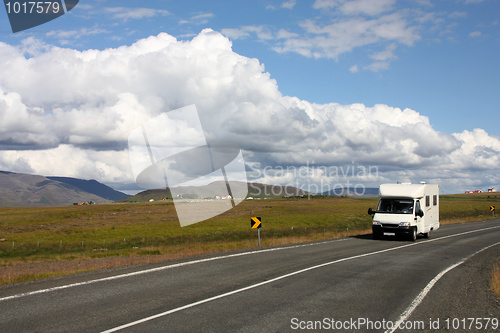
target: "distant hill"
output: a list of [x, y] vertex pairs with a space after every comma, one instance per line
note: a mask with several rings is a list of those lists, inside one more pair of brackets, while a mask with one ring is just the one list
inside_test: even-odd
[[[248, 183], [248, 192], [247, 197], [258, 198], [272, 198], [317, 195], [292, 186], [269, 185], [257, 183]], [[225, 182], [215, 182], [208, 185], [196, 187], [190, 186], [177, 188], [177, 192], [184, 196], [184, 198], [191, 199], [208, 198], [212, 198], [216, 195], [223, 195], [227, 192]], [[379, 192], [378, 188], [339, 188], [322, 193], [319, 195], [330, 196], [361, 197], [378, 197]], [[145, 202], [151, 199], [157, 201], [164, 198], [173, 199], [169, 187], [162, 189], [158, 189], [146, 190], [122, 200], [124, 202]]]
[[137, 193], [136, 195], [130, 196], [124, 199], [120, 200], [120, 202], [129, 202], [133, 203], [136, 202], [146, 202], [152, 199], [156, 201], [162, 200], [163, 198], [170, 199], [172, 198], [170, 192], [171, 191], [167, 188], [165, 189], [157, 189], [147, 190]]
[[96, 203], [104, 203], [124, 199], [128, 196], [94, 180], [86, 180], [64, 177], [45, 177], [43, 176], [0, 171], [0, 207], [16, 207], [59, 206], [70, 205], [74, 203], [92, 201]]
[[121, 200], [128, 197], [129, 195], [115, 190], [110, 187], [99, 182], [95, 180], [84, 180], [75, 178], [63, 177], [47, 177], [48, 179], [68, 184], [78, 188], [87, 192], [112, 201], [116, 201]]
[[[258, 183], [248, 183], [248, 192], [247, 197], [258, 198], [272, 198], [283, 197], [306, 196], [310, 194], [309, 192], [290, 186], [267, 185]], [[181, 194], [185, 198], [189, 198], [193, 199], [198, 198], [213, 198], [217, 195], [223, 196], [227, 194], [226, 183], [219, 181], [200, 187], [188, 186], [180, 187], [176, 188], [177, 193]], [[156, 201], [164, 198], [173, 199], [169, 188], [159, 189], [146, 190], [120, 201], [127, 202], [144, 202], [152, 199]], [[237, 185], [244, 186], [244, 183], [240, 183]]]

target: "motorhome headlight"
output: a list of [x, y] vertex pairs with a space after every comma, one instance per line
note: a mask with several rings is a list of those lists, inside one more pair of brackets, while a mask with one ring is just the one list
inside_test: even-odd
[[409, 227], [410, 226], [410, 222], [401, 222], [400, 221], [399, 226], [405, 227]]
[[372, 225], [374, 225], [381, 226], [381, 222], [377, 220], [373, 220]]

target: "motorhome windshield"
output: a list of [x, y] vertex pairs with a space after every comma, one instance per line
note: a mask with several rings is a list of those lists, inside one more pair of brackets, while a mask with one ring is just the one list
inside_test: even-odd
[[381, 199], [378, 206], [377, 211], [379, 213], [402, 214], [413, 214], [413, 210], [414, 204], [413, 200], [403, 199]]

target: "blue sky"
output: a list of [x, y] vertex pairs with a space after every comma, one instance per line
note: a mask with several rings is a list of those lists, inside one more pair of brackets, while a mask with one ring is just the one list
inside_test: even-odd
[[[15, 34], [11, 32], [5, 9], [0, 11], [0, 40], [4, 45], [6, 56], [18, 49], [26, 61], [24, 66], [34, 78], [44, 73], [43, 68], [34, 69], [33, 62], [44, 64], [44, 54], [68, 60], [61, 50], [72, 50], [87, 54], [92, 48], [104, 56], [110, 48], [114, 53], [133, 54], [132, 44], [165, 33], [176, 38], [176, 45], [186, 45], [196, 38], [207, 41], [204, 52], [210, 54], [218, 43], [234, 56], [243, 56], [245, 64], [256, 58], [259, 66], [248, 70], [251, 75], [268, 74], [265, 84], [275, 85], [267, 92], [274, 96], [273, 88], [287, 98], [263, 96], [260, 101], [277, 98], [280, 106], [299, 108], [313, 121], [341, 119], [333, 128], [342, 135], [340, 141], [330, 140], [351, 151], [328, 161], [325, 148], [318, 148], [323, 154], [299, 157], [292, 150], [287, 158], [276, 153], [282, 148], [270, 148], [270, 154], [263, 156], [249, 137], [237, 143], [248, 153], [245, 160], [256, 168], [269, 164], [305, 165], [312, 158], [326, 165], [380, 165], [379, 178], [366, 181], [372, 185], [385, 180], [430, 178], [442, 183], [451, 191], [499, 186], [498, 169], [500, 128], [499, 124], [500, 84], [500, 2], [495, 0], [413, 1], [380, 0], [252, 1], [131, 1], [82, 1], [67, 14], [43, 25]], [[88, 148], [84, 156], [104, 150], [110, 139], [95, 143], [96, 139], [77, 145], [70, 134], [52, 128], [49, 143], [38, 146], [17, 139], [23, 132], [4, 127], [0, 145], [4, 152], [0, 165], [4, 169], [48, 174], [48, 170], [34, 164], [35, 156], [48, 147], [55, 149]], [[43, 110], [45, 116], [57, 114], [49, 103], [28, 88], [35, 84], [14, 82], [5, 72], [0, 75], [0, 87], [5, 95], [17, 93], [26, 109]], [[104, 165], [99, 172], [77, 169], [64, 175], [99, 179], [110, 184], [127, 184], [126, 177], [112, 178], [110, 170], [123, 168], [100, 160]], [[374, 157], [370, 150], [396, 149], [406, 133], [412, 141], [397, 148], [414, 154], [405, 159]], [[76, 100], [65, 105], [66, 116], [80, 105]], [[286, 182], [279, 174], [260, 180], [278, 183]], [[141, 103], [141, 93], [134, 87], [115, 92], [136, 94]], [[371, 132], [378, 138], [371, 143], [361, 133]], [[218, 33], [218, 38], [201, 32], [207, 27]], [[434, 175], [445, 164], [448, 176]], [[30, 135], [48, 137], [30, 129], [25, 129]], [[432, 145], [444, 146], [443, 152], [434, 152]], [[352, 108], [361, 113], [359, 117], [346, 113]], [[318, 141], [307, 148], [313, 151], [322, 144]], [[235, 82], [245, 82], [245, 77], [234, 76]], [[100, 74], [77, 82], [97, 80]], [[146, 52], [157, 52], [148, 43]], [[381, 123], [390, 127], [369, 128]], [[187, 54], [184, 66], [191, 66]], [[351, 138], [348, 131], [358, 133]], [[224, 44], [224, 38], [232, 44]]]
[[[373, 5], [363, 11], [363, 1], [359, 1], [360, 9], [343, 10], [343, 1], [325, 1], [323, 7], [313, 1], [147, 1], [81, 1], [68, 15], [18, 34], [11, 34], [5, 11], [1, 11], [0, 20], [1, 41], [17, 44], [30, 35], [48, 43], [82, 50], [91, 48], [100, 49], [129, 45], [139, 39], [165, 32], [181, 40], [193, 38], [205, 27], [225, 33], [233, 41], [233, 51], [245, 56], [259, 59], [278, 83], [281, 93], [318, 103], [338, 102], [343, 104], [358, 103], [369, 105], [381, 103], [403, 108], [410, 108], [428, 116], [436, 130], [450, 133], [483, 128], [491, 135], [500, 135], [500, 127], [496, 121], [500, 96], [500, 67], [498, 61], [500, 54], [500, 2], [491, 0], [479, 1], [364, 1]], [[339, 50], [328, 54], [328, 50], [315, 49], [321, 53], [317, 57], [301, 55], [295, 51], [277, 51], [285, 40], [277, 38], [280, 31], [286, 31], [305, 41], [311, 40], [317, 35], [307, 32], [303, 25], [308, 21], [319, 27], [350, 20], [374, 21], [388, 15], [397, 15], [392, 24], [403, 31], [395, 33], [396, 37], [387, 39], [350, 35], [331, 41], [338, 44]], [[387, 58], [379, 61], [380, 67], [369, 67], [378, 61], [373, 56], [384, 57], [384, 51]], [[236, 38], [237, 30], [244, 35]]]

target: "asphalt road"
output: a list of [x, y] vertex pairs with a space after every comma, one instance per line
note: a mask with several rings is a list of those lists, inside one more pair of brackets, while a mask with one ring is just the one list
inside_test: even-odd
[[[236, 252], [87, 273], [0, 288], [0, 332], [284, 332], [309, 331], [362, 332], [393, 332], [396, 325], [399, 332], [455, 332], [460, 331], [499, 332], [494, 326], [500, 319], [500, 304], [488, 289], [491, 267], [500, 259], [500, 219], [481, 222], [443, 226], [433, 233], [431, 240], [420, 238], [415, 242], [390, 239], [372, 240], [371, 235], [293, 246]], [[469, 316], [481, 319], [481, 329], [476, 319], [472, 327], [462, 321]]]

